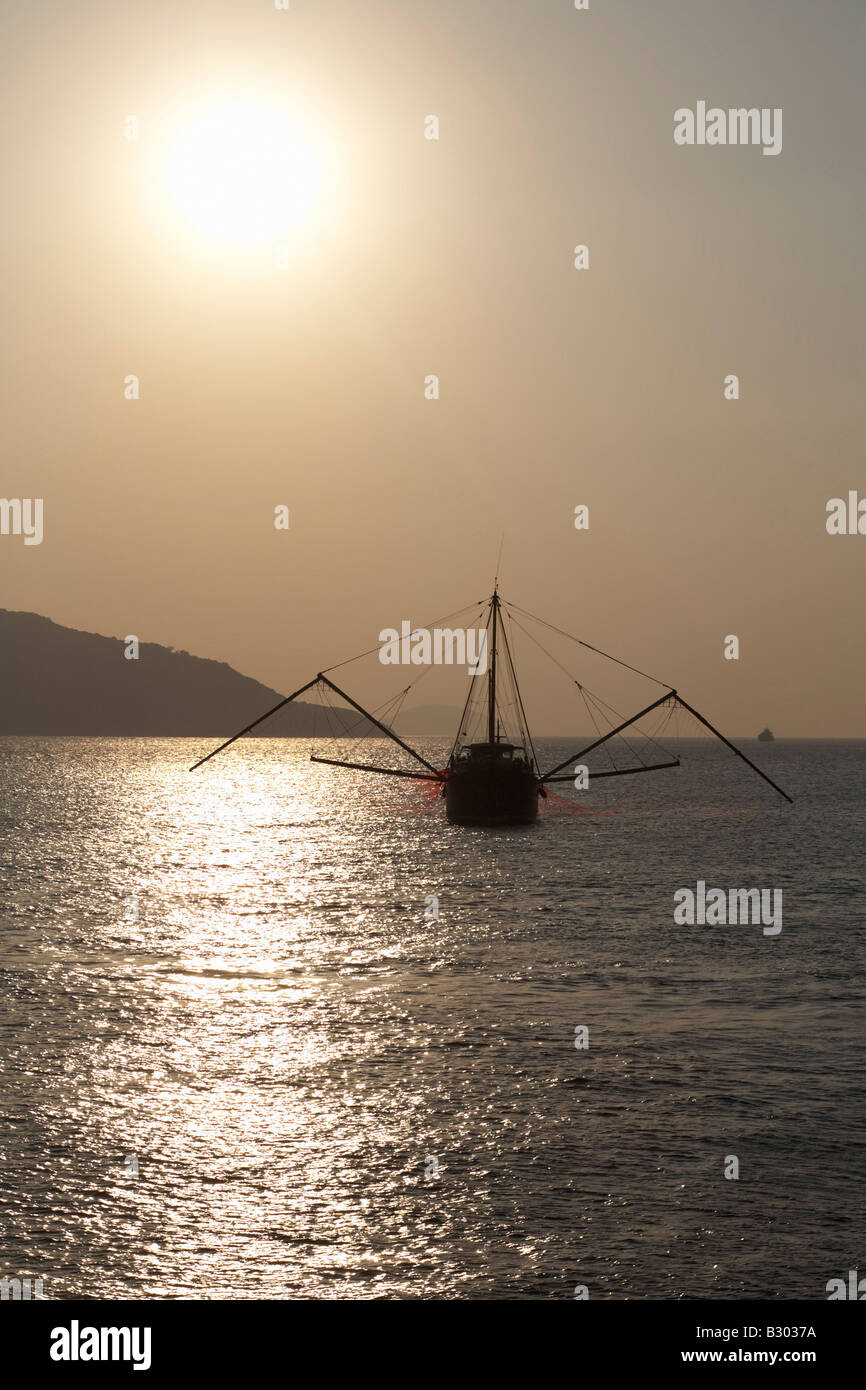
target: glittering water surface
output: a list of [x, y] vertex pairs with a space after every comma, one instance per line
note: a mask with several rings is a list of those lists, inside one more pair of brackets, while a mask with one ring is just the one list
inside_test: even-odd
[[[185, 768], [207, 746], [195, 741], [24, 739], [0, 740], [0, 952], [2, 1083], [0, 1094], [0, 1274], [42, 1276], [46, 1298], [570, 1298], [582, 1283], [592, 1298], [825, 1297], [826, 1280], [864, 1266], [863, 743], [782, 743], [749, 749], [797, 799], [789, 809], [725, 754], [696, 743], [688, 769], [611, 782], [582, 800], [610, 813], [585, 816], [553, 801], [536, 827], [494, 831], [449, 827], [440, 801], [416, 785], [310, 765], [303, 740], [261, 740], [239, 746], [191, 776]], [[712, 887], [782, 887], [784, 928], [674, 926], [673, 891], [701, 879]], [[739, 1157], [739, 1181], [724, 1179], [726, 1155]], [[548, 743], [543, 765], [568, 754], [568, 746]], [[589, 1027], [589, 1051], [574, 1048], [578, 1025]], [[439, 897], [439, 921], [424, 919], [431, 894]]]

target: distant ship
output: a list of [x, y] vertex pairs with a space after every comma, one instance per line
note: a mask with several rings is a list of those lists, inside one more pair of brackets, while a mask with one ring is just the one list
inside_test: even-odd
[[[621, 722], [548, 770], [539, 767], [520, 695], [505, 618], [515, 623], [514, 612], [550, 628], [547, 622], [501, 599], [495, 583], [493, 595], [485, 602], [489, 657], [489, 669], [471, 676], [469, 690], [447, 765], [438, 767], [332, 681], [327, 672], [319, 672], [312, 680], [193, 764], [197, 768], [302, 694], [317, 686], [344, 700], [424, 769], [409, 771], [311, 754], [311, 761], [338, 767], [440, 784], [448, 821], [463, 826], [529, 825], [537, 818], [539, 798], [546, 799], [548, 783], [575, 783], [575, 770], [563, 771], [663, 706], [671, 713], [676, 705], [687, 711], [787, 801], [792, 799], [672, 687], [636, 671], [663, 688], [663, 694], [642, 710]], [[595, 771], [588, 775], [598, 778], [651, 772], [680, 766], [678, 757], [664, 761]], [[567, 633], [560, 634], [620, 666], [628, 665]], [[594, 700], [590, 710], [596, 723], [602, 702]], [[578, 680], [570, 676], [585, 698], [588, 693]], [[774, 738], [767, 728], [759, 737], [763, 740]], [[654, 738], [649, 741], [662, 751]]]
[[767, 742], [774, 741], [774, 736], [769, 727], [765, 727], [759, 734], [757, 737], [759, 741]]

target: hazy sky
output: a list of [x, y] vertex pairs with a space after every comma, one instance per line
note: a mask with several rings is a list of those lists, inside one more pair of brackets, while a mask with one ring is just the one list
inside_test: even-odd
[[[866, 9], [861, 0], [593, 0], [585, 13], [566, 0], [293, 0], [287, 14], [267, 0], [147, 0], [147, 4], [6, 0], [2, 8], [3, 363], [4, 496], [44, 498], [44, 543], [0, 535], [0, 607], [36, 611], [69, 626], [164, 643], [221, 660], [283, 691], [376, 641], [380, 628], [430, 620], [489, 592], [503, 531], [502, 591], [525, 607], [670, 682], [731, 734], [752, 734], [768, 720], [779, 736], [866, 736], [865, 537], [827, 535], [826, 501], [866, 487], [863, 459], [863, 250]], [[251, 246], [224, 237], [177, 187], [179, 153], [202, 113], [270, 109], [299, 133], [302, 208], [290, 231]], [[704, 100], [709, 106], [783, 108], [783, 151], [775, 158], [754, 147], [677, 147], [673, 111]], [[541, 733], [574, 725], [563, 685], [547, 694], [528, 655], [533, 721]], [[723, 659], [725, 635], [739, 635], [740, 661]], [[574, 270], [573, 247], [589, 245], [590, 269]], [[740, 376], [740, 400], [724, 400], [724, 377]], [[574, 530], [575, 505], [589, 506], [589, 531]], [[274, 529], [274, 507], [290, 507], [290, 530]], [[140, 377], [140, 400], [123, 398], [127, 375]], [[427, 375], [439, 375], [440, 399], [424, 399]], [[423, 136], [429, 114], [440, 118], [438, 142]], [[263, 222], [277, 182], [264, 179]], [[124, 138], [128, 115], [139, 120], [138, 139]]]

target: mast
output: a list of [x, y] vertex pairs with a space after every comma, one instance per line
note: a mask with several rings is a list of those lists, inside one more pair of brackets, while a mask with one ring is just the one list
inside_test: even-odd
[[495, 723], [496, 719], [495, 700], [496, 674], [497, 622], [499, 603], [498, 590], [496, 586], [491, 601], [492, 627], [492, 646], [490, 670], [488, 688], [488, 743], [492, 744], [497, 743]]

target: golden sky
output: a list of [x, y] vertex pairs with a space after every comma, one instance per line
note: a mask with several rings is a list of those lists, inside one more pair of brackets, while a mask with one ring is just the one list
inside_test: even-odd
[[[501, 588], [508, 598], [675, 685], [728, 733], [752, 734], [768, 720], [778, 736], [864, 736], [864, 537], [827, 535], [826, 502], [866, 486], [863, 458], [863, 151], [866, 12], [856, 1], [591, 0], [590, 11], [528, 0], [293, 0], [287, 13], [265, 0], [147, 0], [147, 4], [14, 0], [2, 9], [3, 358], [4, 496], [44, 498], [44, 543], [0, 536], [0, 606], [38, 612], [68, 626], [164, 643], [219, 659], [283, 691], [374, 643], [381, 628], [428, 621], [490, 592], [502, 532]], [[705, 99], [709, 105], [784, 109], [783, 152], [771, 159], [754, 147], [677, 147], [673, 111]], [[544, 687], [529, 655], [537, 732], [574, 727], [567, 687]], [[740, 661], [723, 659], [726, 635], [740, 636]], [[740, 400], [723, 398], [727, 374], [740, 376]], [[589, 270], [574, 270], [575, 245], [589, 246]], [[290, 530], [274, 529], [275, 506], [290, 508]], [[574, 530], [576, 505], [589, 506], [589, 530]], [[125, 378], [139, 377], [140, 400], [124, 399]], [[439, 400], [424, 399], [428, 375], [439, 376]], [[424, 138], [429, 114], [439, 117], [439, 140]]]

